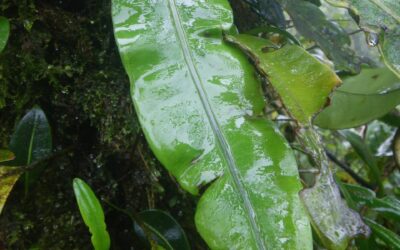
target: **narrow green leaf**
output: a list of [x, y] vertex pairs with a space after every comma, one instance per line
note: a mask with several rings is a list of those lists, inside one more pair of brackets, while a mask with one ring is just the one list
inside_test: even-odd
[[330, 21], [328, 21], [324, 13], [313, 3], [301, 0], [280, 0], [286, 10], [290, 16], [298, 32], [305, 37], [314, 41], [335, 64], [336, 69], [353, 73], [358, 73], [360, 70], [361, 61], [360, 60], [350, 46], [351, 41], [346, 31]]
[[[165, 249], [170, 250], [178, 249], [181, 250], [187, 250], [191, 249], [185, 233], [179, 224], [175, 219], [165, 212], [160, 210], [153, 209], [140, 212], [138, 216], [143, 224], [152, 235], [153, 239], [161, 246]], [[134, 229], [135, 227], [135, 231], [141, 238], [146, 239], [146, 236], [142, 228], [135, 222]]]
[[2, 211], [6, 201], [14, 185], [18, 179], [22, 172], [21, 168], [15, 167], [0, 166], [0, 215]]
[[340, 134], [343, 135], [346, 140], [351, 144], [355, 151], [365, 163], [369, 168], [369, 172], [372, 180], [377, 184], [379, 185], [381, 192], [383, 188], [382, 182], [380, 176], [380, 172], [375, 158], [370, 149], [365, 143], [361, 137], [355, 133], [350, 131], [340, 131]]
[[260, 72], [266, 76], [280, 96], [284, 104], [293, 117], [297, 119], [300, 123], [307, 124], [311, 121], [312, 117], [324, 107], [328, 101], [328, 97], [333, 88], [339, 84], [340, 80], [333, 71], [312, 56], [299, 46], [291, 45], [287, 45], [279, 49], [275, 50], [270, 41], [253, 36], [240, 34], [235, 36], [226, 36], [227, 40], [235, 44], [239, 47], [252, 58]]
[[14, 159], [15, 157], [14, 153], [8, 150], [2, 149], [0, 149], [0, 163], [3, 162], [10, 161]]
[[123, 63], [130, 79], [133, 101], [147, 140], [156, 156], [177, 180], [184, 189], [197, 195], [201, 186], [209, 185], [198, 203], [195, 218], [197, 229], [211, 249], [312, 249], [310, 224], [298, 197], [301, 186], [293, 153], [283, 137], [262, 114], [265, 103], [262, 94], [262, 89], [247, 58], [236, 48], [224, 42], [222, 34], [234, 30], [232, 12], [227, 0], [199, 1], [149, 1], [113, 0], [113, 19], [116, 39]]
[[337, 129], [341, 129], [355, 127], [365, 124], [386, 114], [400, 103], [400, 80], [391, 71], [386, 68], [378, 68], [374, 69], [364, 68], [359, 75], [347, 77], [343, 79], [344, 83], [333, 93], [332, 98], [331, 105], [322, 111], [314, 120], [314, 124], [322, 128]]
[[91, 234], [92, 235], [91, 240], [95, 250], [108, 250], [110, 247], [110, 238], [106, 228], [104, 213], [100, 203], [96, 196], [90, 187], [81, 179], [75, 178], [73, 181], [73, 187], [75, 195], [79, 208], [82, 217], [85, 223], [88, 227]]
[[364, 218], [364, 221], [369, 225], [373, 232], [375, 234], [389, 246], [390, 248], [395, 249], [400, 249], [400, 237], [395, 233], [386, 228], [374, 221], [368, 218]]
[[9, 35], [10, 29], [10, 24], [7, 18], [0, 16], [0, 52], [2, 52], [5, 47], [6, 46]]
[[357, 203], [359, 208], [366, 206], [382, 215], [384, 217], [391, 220], [400, 221], [400, 201], [392, 196], [388, 196], [381, 199], [376, 198], [375, 192], [369, 189], [356, 185], [347, 184], [343, 184], [348, 191], [351, 195], [352, 199]]

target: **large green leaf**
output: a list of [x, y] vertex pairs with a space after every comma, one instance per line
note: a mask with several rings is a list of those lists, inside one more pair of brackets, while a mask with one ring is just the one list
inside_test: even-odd
[[9, 35], [10, 29], [10, 25], [8, 19], [2, 16], [0, 16], [0, 52], [2, 52], [2, 51], [5, 47], [6, 46]]
[[332, 71], [299, 47], [291, 45], [275, 50], [269, 41], [256, 37], [245, 35], [227, 36], [227, 40], [237, 45], [252, 58], [260, 73], [267, 78], [281, 98], [291, 115], [297, 119], [301, 126], [306, 128], [299, 133], [300, 139], [319, 167], [321, 172], [312, 188], [301, 190], [301, 196], [312, 219], [312, 224], [325, 246], [329, 249], [345, 249], [352, 238], [359, 234], [368, 234], [369, 230], [361, 220], [359, 215], [347, 207], [346, 203], [341, 199], [339, 190], [335, 183], [329, 170], [325, 152], [321, 147], [321, 143], [317, 134], [310, 125], [311, 117], [324, 106], [331, 91], [340, 81]]
[[233, 19], [230, 7], [227, 0], [191, 1], [147, 1], [113, 0], [113, 16], [115, 35], [123, 63], [131, 81], [132, 97], [142, 126], [148, 142], [157, 157], [174, 176], [184, 189], [197, 195], [201, 186], [209, 185], [198, 203], [195, 220], [198, 231], [212, 249], [312, 249], [312, 244], [309, 223], [298, 196], [301, 187], [294, 157], [285, 140], [268, 120], [263, 117], [264, 99], [252, 67], [239, 50], [223, 42], [223, 33], [233, 29]]
[[[46, 157], [51, 153], [52, 147], [52, 140], [50, 127], [44, 112], [39, 108], [33, 108], [24, 116], [18, 124], [15, 131], [12, 136], [9, 147], [15, 154], [15, 159], [7, 163], [7, 165], [14, 166], [27, 166]], [[41, 169], [37, 168], [25, 173], [25, 192], [27, 192], [29, 185], [38, 178], [40, 170]]]
[[[267, 40], [253, 36], [241, 34], [234, 36], [226, 36], [227, 40], [237, 45], [252, 58], [260, 72], [264, 74], [279, 94], [283, 102], [293, 117], [303, 124], [308, 124], [313, 116], [325, 106], [328, 100], [328, 97], [333, 88], [339, 84], [340, 80], [332, 70], [327, 66], [320, 62], [300, 47], [295, 45], [287, 45], [279, 49], [275, 50], [273, 44]], [[270, 51], [266, 52], [269, 46]]]
[[[382, 54], [388, 67], [400, 77], [400, 52], [399, 48], [400, 32], [400, 5], [398, 0], [327, 0], [327, 2], [337, 6], [349, 8], [358, 16], [359, 26], [364, 30], [370, 33], [367, 36], [373, 46], [374, 44], [379, 43]], [[378, 34], [381, 34], [380, 39], [385, 41], [378, 42]]]
[[395, 76], [391, 71], [386, 68], [378, 68], [374, 69], [364, 68], [359, 75], [347, 77], [343, 79], [344, 83], [333, 93], [332, 98], [331, 105], [324, 110], [314, 119], [314, 123], [320, 127], [332, 129], [340, 129], [360, 126], [384, 115], [400, 103], [400, 79]]
[[85, 223], [88, 227], [91, 234], [91, 239], [93, 246], [95, 250], [108, 250], [110, 247], [110, 238], [106, 228], [104, 213], [100, 203], [96, 196], [90, 187], [82, 180], [76, 177], [73, 181], [73, 188], [74, 192], [78, 205], [81, 215]]
[[[151, 209], [152, 210], [141, 211], [137, 216], [141, 220], [142, 226], [146, 228], [153, 239], [162, 247], [167, 250], [172, 250], [176, 249], [183, 250], [187, 250], [191, 249], [185, 233], [177, 221], [167, 213], [161, 210]], [[146, 234], [136, 221], [134, 227], [136, 232], [141, 238], [146, 239]]]
[[286, 26], [286, 22], [282, 7], [281, 6], [276, 0], [244, 0], [247, 2], [251, 5], [254, 10], [255, 11], [265, 19], [268, 23], [284, 29]]
[[286, 10], [292, 19], [297, 31], [303, 36], [316, 42], [316, 43], [333, 62], [338, 70], [347, 71], [353, 73], [358, 73], [360, 69], [361, 60], [355, 55], [355, 53], [350, 47], [351, 41], [349, 35], [339, 26], [328, 20], [323, 12], [313, 3], [302, 0], [280, 0]]

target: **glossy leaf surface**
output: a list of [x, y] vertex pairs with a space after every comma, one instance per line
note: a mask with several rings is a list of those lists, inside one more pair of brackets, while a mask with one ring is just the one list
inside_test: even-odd
[[290, 16], [297, 31], [303, 36], [316, 42], [316, 43], [333, 62], [338, 70], [347, 71], [353, 73], [358, 73], [360, 69], [361, 60], [357, 58], [354, 51], [350, 47], [350, 43], [351, 43], [349, 35], [339, 26], [329, 21], [323, 12], [313, 3], [301, 0], [280, 0], [286, 10]]
[[[340, 80], [335, 73], [300, 47], [295, 45], [287, 45], [279, 49], [275, 50], [273, 45], [267, 40], [253, 36], [243, 35], [227, 36], [226, 39], [238, 46], [252, 58], [255, 63], [257, 68], [266, 76], [280, 96], [284, 104], [294, 118], [295, 118], [301, 123], [308, 124], [313, 116], [325, 106], [328, 100], [328, 97], [333, 88], [339, 84]], [[270, 49], [267, 53], [266, 48]]]
[[374, 69], [364, 68], [359, 75], [343, 78], [343, 84], [333, 92], [331, 99], [331, 105], [326, 108], [314, 119], [314, 124], [322, 128], [337, 129], [356, 127], [362, 125], [382, 116], [387, 113], [400, 103], [400, 79], [387, 68], [378, 68]]
[[365, 222], [369, 225], [373, 232], [382, 240], [392, 249], [400, 249], [400, 237], [395, 233], [386, 228], [374, 221], [370, 219], [366, 218], [364, 218]]
[[298, 196], [301, 187], [293, 154], [284, 139], [268, 120], [262, 117], [264, 103], [261, 88], [247, 59], [239, 50], [223, 41], [223, 33], [233, 29], [233, 19], [230, 7], [227, 0], [197, 1], [168, 0], [164, 1], [141, 1], [113, 0], [113, 17], [115, 34], [123, 63], [131, 81], [132, 97], [147, 140], [156, 156], [173, 175], [184, 189], [198, 195], [200, 186], [209, 185], [198, 203], [195, 220], [198, 231], [212, 249], [312, 249], [312, 244], [309, 223]]
[[[12, 136], [9, 147], [15, 154], [15, 159], [7, 163], [7, 165], [14, 166], [27, 166], [50, 155], [52, 150], [52, 140], [50, 127], [44, 112], [39, 108], [33, 108], [24, 116], [18, 124], [15, 131]], [[25, 175], [25, 195], [28, 191], [28, 188], [31, 183], [39, 177], [39, 173], [41, 169], [37, 168], [24, 173]]]
[[[383, 56], [388, 67], [400, 77], [400, 52], [399, 48], [400, 28], [400, 5], [398, 0], [326, 0], [331, 4], [351, 9], [358, 16], [359, 26], [364, 30], [368, 32], [367, 37], [368, 42], [373, 46], [379, 44]], [[380, 34], [380, 38], [378, 38], [378, 34]], [[383, 42], [378, 40], [384, 40]]]
[[104, 213], [100, 203], [96, 196], [90, 187], [81, 179], [75, 178], [73, 181], [73, 187], [75, 195], [79, 208], [82, 217], [85, 223], [88, 227], [91, 234], [92, 235], [91, 240], [95, 250], [108, 250], [110, 247], [110, 238], [106, 228]]
[[8, 164], [15, 166], [26, 166], [47, 156], [51, 153], [52, 146], [52, 142], [50, 126], [44, 113], [40, 108], [33, 108], [24, 116], [18, 124], [15, 131], [12, 136], [9, 147], [15, 154], [16, 158]]
[[[185, 233], [184, 231], [176, 220], [164, 211], [154, 209], [141, 212], [137, 215], [141, 220], [141, 223], [145, 226], [156, 242], [162, 247], [167, 250], [172, 250], [176, 249], [187, 250], [191, 249]], [[134, 227], [137, 234], [141, 236], [145, 240], [146, 236], [142, 228], [136, 223], [135, 223]]]
[[9, 35], [10, 29], [10, 24], [7, 18], [0, 16], [0, 52], [2, 52], [5, 47], [6, 46]]

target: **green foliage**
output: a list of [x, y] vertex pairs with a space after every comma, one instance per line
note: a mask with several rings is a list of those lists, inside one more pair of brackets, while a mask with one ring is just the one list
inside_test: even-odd
[[345, 30], [328, 20], [324, 13], [315, 4], [301, 0], [280, 0], [284, 7], [291, 17], [297, 31], [303, 36], [316, 42], [316, 43], [334, 63], [336, 69], [338, 70], [347, 71], [351, 73], [358, 73], [360, 69], [361, 60], [355, 56], [355, 52], [350, 47], [350, 39]]
[[10, 25], [8, 19], [2, 16], [0, 16], [0, 54], [5, 47], [6, 46], [9, 35], [10, 29]]
[[329, 95], [334, 88], [340, 83], [340, 80], [332, 70], [313, 57], [300, 47], [293, 45], [287, 45], [278, 49], [269, 41], [264, 39], [246, 35], [239, 35], [237, 36], [227, 36], [227, 40], [237, 45], [243, 50], [256, 62], [256, 66], [261, 73], [267, 78], [278, 93], [286, 107], [293, 117], [301, 123], [308, 124], [313, 116], [325, 106]]
[[[156, 3], [156, 8], [164, 11], [152, 12], [154, 3], [146, 1], [136, 3], [113, 1], [113, 18], [116, 38], [124, 65], [131, 81], [132, 97], [146, 137], [154, 153], [163, 164], [176, 178], [183, 188], [196, 195], [201, 185], [210, 185], [200, 199], [195, 216], [196, 225], [199, 232], [212, 249], [231, 248], [263, 249], [268, 248], [286, 248], [311, 249], [311, 241], [309, 225], [298, 196], [300, 185], [292, 152], [282, 137], [267, 119], [259, 115], [264, 105], [260, 87], [254, 79], [254, 73], [244, 56], [236, 49], [223, 42], [222, 32], [229, 32], [232, 25], [232, 15], [226, 0], [205, 4], [195, 3], [190, 8], [172, 1]], [[167, 20], [162, 31], [156, 28], [159, 19]], [[270, 227], [279, 220], [283, 226]], [[125, 15], [134, 9], [130, 19]], [[142, 23], [150, 25], [151, 29], [146, 28]], [[196, 13], [208, 13], [205, 17]]]
[[104, 219], [104, 213], [100, 203], [96, 196], [90, 187], [85, 182], [78, 178], [73, 179], [73, 187], [75, 195], [79, 208], [80, 212], [85, 223], [88, 227], [92, 236], [91, 238], [93, 246], [95, 250], [108, 250], [110, 247], [110, 238], [108, 233], [106, 229], [106, 225]]
[[398, 84], [400, 80], [391, 71], [386, 68], [364, 68], [359, 75], [347, 77], [343, 77], [343, 84], [333, 93], [332, 98], [331, 105], [324, 110], [315, 118], [314, 123], [320, 127], [332, 129], [339, 129], [355, 127], [359, 126], [378, 118], [384, 115], [394, 108], [400, 101], [400, 89]]
[[134, 225], [135, 231], [142, 239], [147, 239], [146, 232], [141, 228], [143, 227], [147, 230], [147, 234], [151, 235], [150, 237], [160, 246], [164, 249], [169, 250], [179, 249], [186, 250], [190, 250], [191, 248], [185, 233], [179, 224], [172, 216], [165, 212], [157, 209], [143, 211], [137, 214], [137, 218], [141, 224], [141, 227], [136, 221]]

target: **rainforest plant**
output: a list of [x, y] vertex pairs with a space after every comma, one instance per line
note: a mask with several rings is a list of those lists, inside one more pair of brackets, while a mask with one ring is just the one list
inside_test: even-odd
[[0, 216], [0, 248], [21, 249], [184, 249], [400, 249], [399, 225], [400, 213], [400, 42], [400, 5], [397, 0], [118, 0], [49, 3], [43, 0], [34, 0], [23, 6], [6, 0], [0, 6]]

